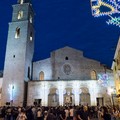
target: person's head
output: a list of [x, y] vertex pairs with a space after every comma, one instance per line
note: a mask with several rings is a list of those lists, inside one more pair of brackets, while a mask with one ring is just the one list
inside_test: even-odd
[[83, 106], [83, 110], [86, 111], [88, 110], [88, 107], [87, 106]]
[[102, 106], [102, 109], [104, 113], [108, 113], [108, 108], [104, 106], [103, 108]]
[[44, 111], [44, 116], [47, 116], [48, 112], [46, 111]]
[[21, 109], [21, 113], [25, 113], [25, 109]]

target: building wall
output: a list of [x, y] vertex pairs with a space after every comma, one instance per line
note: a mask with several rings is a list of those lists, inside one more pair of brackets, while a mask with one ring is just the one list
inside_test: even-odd
[[86, 80], [91, 79], [91, 71], [95, 70], [97, 74], [100, 73], [105, 73], [105, 69], [103, 65], [100, 64], [100, 62], [90, 59], [87, 58], [83, 56], [83, 52], [80, 51], [69, 47], [66, 47], [59, 49], [55, 51], [51, 52], [51, 57], [47, 59], [39, 61], [33, 63], [33, 79], [35, 80], [39, 80], [39, 75], [40, 71], [43, 71], [45, 75], [45, 80], [49, 80], [54, 79], [54, 80], [63, 79], [79, 79]]
[[[31, 68], [32, 60], [34, 49], [34, 32], [33, 23], [30, 23], [29, 19], [31, 14], [32, 16], [33, 14], [32, 9], [30, 4], [28, 3], [22, 3], [24, 4], [19, 4], [13, 5], [13, 9], [12, 20], [9, 24], [9, 28], [8, 35], [5, 60], [4, 70], [2, 92], [2, 105], [5, 105], [7, 101], [11, 103], [11, 105], [19, 106], [18, 105], [22, 106], [26, 101], [27, 97], [25, 96], [27, 92], [25, 88], [25, 81], [27, 81], [31, 79], [31, 77], [28, 77], [28, 68], [30, 69], [30, 74], [29, 76], [31, 76]], [[18, 14], [21, 9], [23, 12], [23, 18], [19, 19], [18, 18]], [[30, 33], [32, 33], [33, 40], [31, 42], [30, 37]], [[19, 28], [19, 32], [18, 30]]]
[[[68, 80], [70, 81], [64, 80], [60, 80], [62, 81], [39, 81], [29, 82], [28, 85], [28, 102], [27, 100], [28, 105], [33, 105], [35, 99], [41, 99], [41, 105], [46, 106], [48, 106], [65, 105], [65, 99], [64, 99], [68, 93], [68, 92], [73, 95], [72, 104], [73, 106], [74, 104], [77, 105], [82, 104], [97, 105], [97, 98], [103, 98], [104, 105], [110, 105], [112, 104], [111, 97], [107, 92], [108, 91], [108, 87], [102, 86], [98, 81], [94, 80], [89, 80], [85, 81], [79, 80]], [[90, 103], [87, 98], [81, 101], [79, 100], [81, 99], [80, 94], [83, 93], [89, 93], [90, 95]], [[58, 103], [57, 105], [56, 101], [55, 99], [52, 103], [51, 101], [55, 98], [53, 97], [57, 94], [60, 97], [56, 98]], [[49, 99], [49, 97], [51, 93], [51, 97]], [[50, 103], [52, 104], [47, 104]]]
[[[45, 106], [51, 105], [50, 106], [64, 105], [66, 104], [65, 99], [69, 96], [71, 97], [72, 101], [72, 105], [86, 104], [86, 103], [90, 105], [97, 105], [97, 99], [102, 99], [104, 103], [102, 104], [106, 105], [110, 105], [112, 104], [111, 99], [111, 89], [114, 88], [113, 74], [111, 69], [108, 69], [104, 66], [100, 64], [100, 62], [90, 59], [87, 58], [83, 56], [83, 52], [80, 51], [69, 47], [66, 47], [59, 49], [52, 52], [50, 58], [43, 60], [38, 61], [33, 63], [33, 81], [29, 82], [28, 83], [28, 105], [33, 105], [34, 101], [36, 100], [40, 100], [42, 105]], [[39, 81], [39, 74], [42, 70], [44, 73], [44, 81]], [[91, 71], [94, 71], [92, 70], [96, 71], [96, 79], [92, 80], [91, 77]]]
[[33, 62], [33, 80], [39, 80], [40, 78], [40, 77], [39, 75], [42, 70], [44, 73], [44, 79], [47, 80], [51, 80], [52, 78], [52, 69], [51, 62], [51, 58], [47, 58], [49, 59], [42, 60], [35, 62]]
[[114, 77], [115, 84], [116, 88], [116, 93], [119, 94], [120, 94], [120, 38], [119, 38], [118, 42], [115, 53], [113, 61], [112, 66]]
[[3, 77], [1, 77], [0, 80], [0, 107], [1, 105], [1, 97], [2, 89]]

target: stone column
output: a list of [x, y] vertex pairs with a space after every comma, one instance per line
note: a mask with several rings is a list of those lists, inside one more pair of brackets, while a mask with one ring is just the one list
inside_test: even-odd
[[80, 100], [79, 96], [80, 88], [79, 81], [74, 81], [72, 84], [74, 96], [75, 96], [75, 105], [79, 105]]
[[97, 88], [96, 83], [91, 83], [91, 85], [89, 87], [89, 91], [90, 95], [91, 103], [92, 106], [96, 106], [97, 105], [96, 100], [97, 94], [97, 90], [96, 86]]
[[44, 91], [44, 106], [48, 106], [48, 97], [49, 89], [47, 85], [46, 85], [44, 89], [45, 93]]
[[48, 106], [48, 97], [49, 89], [48, 84], [44, 83], [43, 84], [41, 87], [42, 87], [41, 91], [41, 95], [43, 96], [41, 96], [42, 100], [42, 106]]
[[60, 84], [58, 88], [59, 94], [59, 105], [62, 106], [63, 106], [64, 98], [63, 97], [63, 93], [64, 89], [63, 84]]
[[72, 90], [74, 90], [75, 100], [75, 105], [79, 105], [80, 100], [79, 97], [79, 88], [77, 87]]

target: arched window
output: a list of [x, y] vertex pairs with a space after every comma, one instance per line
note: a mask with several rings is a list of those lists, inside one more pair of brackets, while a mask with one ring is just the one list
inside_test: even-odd
[[28, 67], [28, 77], [30, 80], [30, 67]]
[[31, 31], [30, 36], [30, 41], [34, 40], [33, 39], [33, 36]]
[[17, 27], [16, 30], [15, 34], [15, 38], [19, 38], [20, 36], [20, 28]]
[[44, 80], [44, 72], [42, 70], [39, 75], [40, 80]]
[[24, 0], [19, 0], [21, 5], [22, 3], [23, 5]]
[[18, 19], [22, 19], [23, 17], [23, 11], [19, 11], [18, 14]]
[[30, 20], [29, 18], [31, 24], [33, 21], [32, 15], [30, 15]]
[[66, 55], [65, 60], [68, 60], [68, 57]]
[[97, 75], [95, 70], [92, 70], [91, 73], [91, 78], [92, 80], [96, 80], [97, 79]]

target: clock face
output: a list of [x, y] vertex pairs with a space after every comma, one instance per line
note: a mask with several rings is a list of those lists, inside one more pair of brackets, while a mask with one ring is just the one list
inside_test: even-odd
[[63, 67], [63, 72], [67, 75], [69, 75], [71, 72], [71, 66], [69, 64], [65, 64]]

